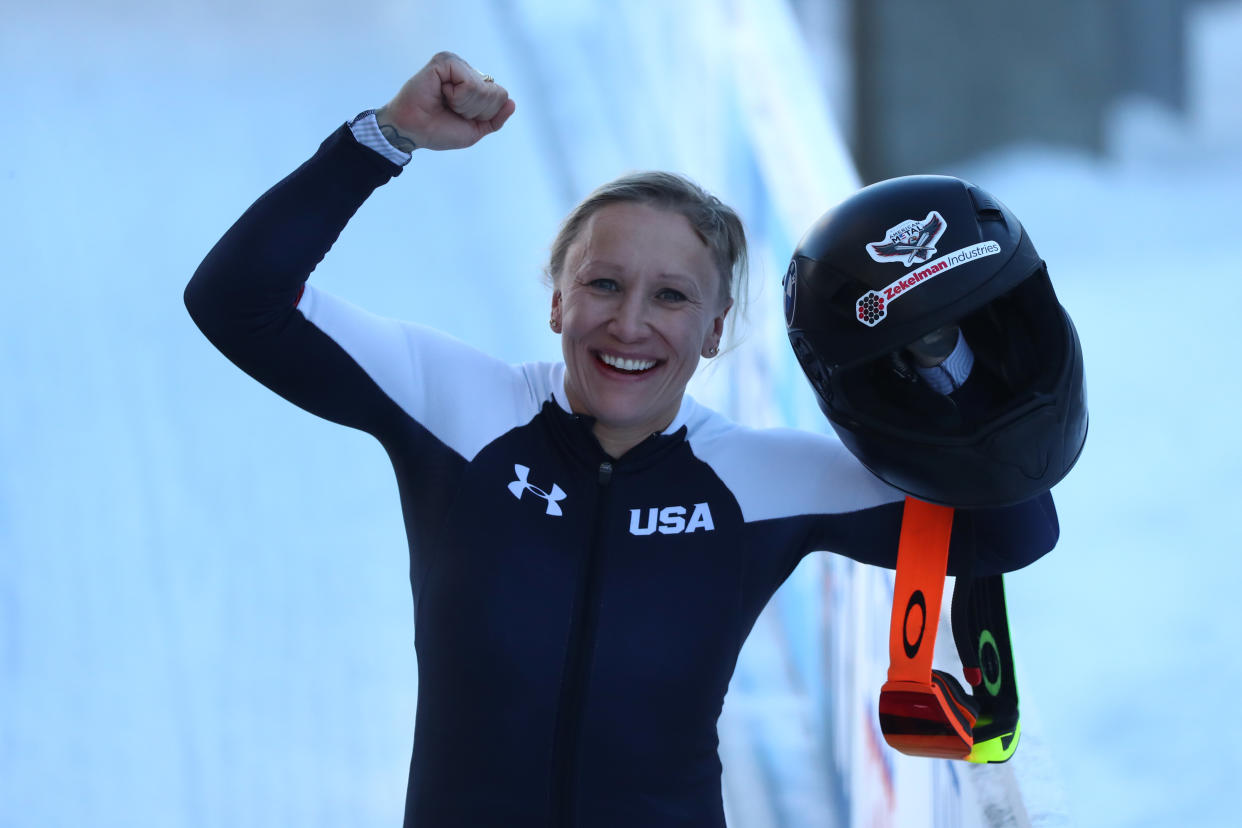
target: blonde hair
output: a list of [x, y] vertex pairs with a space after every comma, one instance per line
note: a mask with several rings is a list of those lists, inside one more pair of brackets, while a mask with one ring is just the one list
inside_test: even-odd
[[551, 285], [555, 288], [571, 246], [591, 216], [601, 208], [615, 203], [638, 203], [675, 212], [685, 217], [700, 240], [708, 247], [721, 279], [724, 297], [745, 303], [748, 275], [748, 258], [744, 228], [738, 215], [733, 209], [689, 179], [673, 173], [658, 171], [647, 171], [626, 175], [600, 186], [575, 207], [564, 220], [552, 245], [546, 276]]

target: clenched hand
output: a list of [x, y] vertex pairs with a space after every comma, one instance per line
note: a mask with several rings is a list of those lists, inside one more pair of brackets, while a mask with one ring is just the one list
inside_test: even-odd
[[403, 85], [395, 97], [376, 112], [377, 121], [388, 140], [401, 150], [410, 151], [416, 148], [439, 150], [463, 148], [500, 129], [517, 108], [504, 87], [487, 78], [458, 56], [450, 52], [440, 52]]

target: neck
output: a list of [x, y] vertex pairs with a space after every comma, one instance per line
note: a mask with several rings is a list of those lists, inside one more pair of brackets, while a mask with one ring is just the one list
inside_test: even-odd
[[597, 422], [593, 429], [593, 433], [605, 453], [614, 459], [618, 458], [651, 436], [653, 432], [640, 429], [616, 429], [604, 427]]

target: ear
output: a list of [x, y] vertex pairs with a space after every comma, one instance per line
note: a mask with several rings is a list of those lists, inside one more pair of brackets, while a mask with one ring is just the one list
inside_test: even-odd
[[561, 293], [559, 289], [553, 291], [552, 300], [550, 322], [550, 326], [554, 333], [560, 334], [562, 329], [562, 322]]
[[719, 315], [713, 319], [711, 329], [703, 344], [702, 357], [709, 358], [718, 355], [719, 345], [723, 336], [725, 320], [733, 305], [731, 297], [725, 304]]

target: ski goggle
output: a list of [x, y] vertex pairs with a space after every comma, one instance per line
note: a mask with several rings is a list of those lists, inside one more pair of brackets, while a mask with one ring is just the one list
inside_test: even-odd
[[890, 667], [878, 701], [880, 726], [887, 744], [908, 755], [965, 760], [978, 763], [1007, 761], [1015, 751], [1020, 733], [1016, 687], [1001, 576], [957, 579], [952, 608], [954, 635], [966, 673], [976, 691], [969, 694], [952, 675], [931, 667], [948, 558], [953, 509], [907, 497], [899, 545], [890, 634]]
[[910, 755], [955, 759], [968, 759], [974, 748], [973, 730], [977, 719], [977, 710], [954, 677], [933, 669], [929, 684], [909, 681], [889, 681], [882, 687], [879, 703], [880, 726], [886, 742], [895, 749]]

